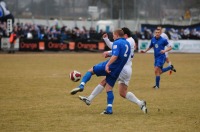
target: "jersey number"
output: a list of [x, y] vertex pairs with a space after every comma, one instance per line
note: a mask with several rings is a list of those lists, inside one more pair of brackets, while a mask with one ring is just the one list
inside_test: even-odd
[[127, 57], [127, 53], [129, 48], [128, 45], [124, 45], [126, 46], [126, 50], [124, 54], [124, 57]]

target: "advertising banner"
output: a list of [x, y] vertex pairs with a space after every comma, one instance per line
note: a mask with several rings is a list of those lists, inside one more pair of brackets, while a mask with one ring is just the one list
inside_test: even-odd
[[20, 41], [20, 45], [19, 50], [22, 51], [39, 51], [39, 46], [38, 41], [39, 43], [38, 39], [21, 39]]
[[98, 49], [98, 42], [76, 42], [75, 45], [75, 50], [78, 51], [82, 50], [85, 51], [97, 51]]
[[[95, 51], [103, 51], [108, 49], [104, 42], [100, 41], [101, 42], [96, 41], [92, 41], [86, 42], [87, 41], [81, 42], [82, 41], [74, 42], [68, 42], [60, 43], [60, 41], [56, 40], [48, 40], [30, 39], [17, 39], [16, 41], [15, 48], [16, 50], [23, 51], [90, 51], [94, 52]], [[1, 41], [1, 49], [6, 51], [10, 48], [9, 39], [10, 38], [2, 38]]]
[[[179, 40], [175, 41], [171, 40], [168, 42], [170, 42], [172, 46], [172, 50], [169, 52], [182, 53], [200, 53], [200, 40]], [[138, 49], [139, 47], [138, 51], [141, 52], [139, 51], [144, 50], [148, 48], [150, 44], [150, 40], [139, 40], [139, 44]], [[147, 52], [149, 53], [153, 53], [153, 49], [152, 49]]]
[[54, 40], [48, 40], [50, 41], [46, 41], [45, 50], [52, 51], [63, 51], [68, 50], [68, 43], [60, 43], [60, 41]]

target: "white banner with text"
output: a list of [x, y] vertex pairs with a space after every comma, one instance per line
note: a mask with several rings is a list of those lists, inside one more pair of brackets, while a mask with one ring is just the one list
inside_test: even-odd
[[[200, 53], [200, 40], [172, 40], [168, 41], [170, 42], [173, 48], [172, 49], [170, 52], [179, 53]], [[138, 50], [139, 52], [148, 48], [150, 44], [150, 41], [152, 40], [139, 40], [138, 45]], [[153, 53], [153, 48], [147, 52], [148, 53]]]

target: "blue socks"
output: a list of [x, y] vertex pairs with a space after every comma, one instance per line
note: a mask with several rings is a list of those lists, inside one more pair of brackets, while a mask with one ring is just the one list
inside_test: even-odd
[[171, 65], [167, 67], [162, 69], [162, 73], [163, 73], [167, 71], [171, 70], [172, 66], [171, 68]]
[[114, 96], [113, 91], [108, 91], [107, 94], [107, 107], [106, 111], [109, 113], [112, 113], [112, 106], [114, 98]]
[[84, 85], [89, 81], [92, 75], [92, 73], [88, 71], [89, 72], [86, 72], [81, 81], [81, 85], [80, 83], [79, 88], [84, 89]]
[[159, 87], [160, 80], [160, 76], [156, 76], [156, 86]]

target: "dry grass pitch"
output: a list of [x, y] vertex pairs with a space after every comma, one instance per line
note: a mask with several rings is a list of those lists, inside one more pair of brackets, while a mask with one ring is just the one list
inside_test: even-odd
[[151, 88], [154, 84], [153, 58], [153, 54], [136, 54], [133, 63], [133, 70], [132, 79], [130, 83], [129, 90], [135, 93], [138, 98], [146, 100], [149, 114], [144, 115], [138, 106], [120, 97], [118, 93], [117, 85], [115, 85], [114, 90], [115, 97], [113, 111], [113, 115], [99, 115], [106, 106], [106, 95], [105, 91], [96, 98], [89, 107], [78, 99], [78, 95], [88, 95], [102, 78], [94, 76], [88, 84], [83, 92], [73, 96], [69, 94], [70, 90], [76, 87], [79, 83], [72, 82], [69, 78], [69, 73], [73, 70], [77, 70], [84, 74], [90, 67], [99, 62], [104, 60], [100, 53], [44, 53], [37, 53], [29, 54], [19, 53], [17, 54], [0, 54], [0, 132], [26, 131], [40, 131], [65, 132], [69, 131], [76, 132], [91, 132], [89, 131], [102, 132], [106, 131], [121, 132], [131, 131], [140, 132], [156, 132], [175, 131], [196, 132], [200, 132], [200, 58], [200, 54], [170, 54], [170, 58], [178, 72], [168, 76], [168, 72], [161, 76], [161, 85], [159, 90], [155, 90]]

